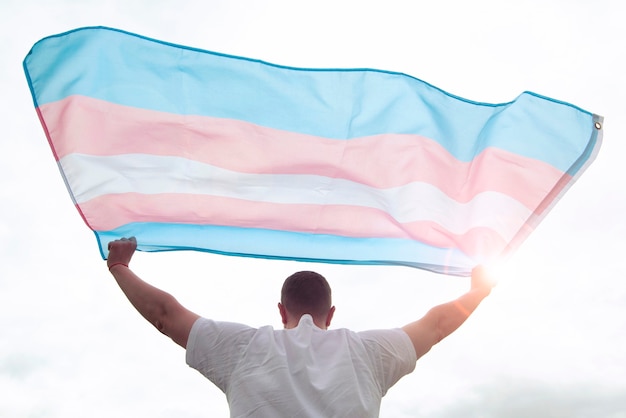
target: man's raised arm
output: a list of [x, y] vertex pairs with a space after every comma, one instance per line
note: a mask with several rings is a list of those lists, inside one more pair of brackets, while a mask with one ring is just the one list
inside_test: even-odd
[[462, 325], [465, 321], [474, 311], [485, 297], [490, 293], [493, 283], [488, 278], [484, 268], [479, 266], [472, 271], [471, 286], [470, 290], [456, 300], [433, 307], [424, 317], [402, 328], [410, 337], [416, 352], [417, 358], [419, 358], [425, 354], [435, 345], [453, 332]]
[[109, 255], [107, 261], [107, 265], [111, 273], [126, 296], [139, 313], [162, 333], [168, 336], [185, 349], [191, 327], [199, 316], [183, 307], [173, 296], [143, 281], [135, 274], [128, 267], [137, 245], [135, 238], [123, 238], [109, 243]]

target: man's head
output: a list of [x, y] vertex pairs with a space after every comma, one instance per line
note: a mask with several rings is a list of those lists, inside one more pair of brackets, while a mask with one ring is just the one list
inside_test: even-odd
[[302, 315], [306, 314], [310, 314], [318, 327], [325, 329], [329, 326], [335, 309], [332, 305], [331, 290], [329, 284], [323, 276], [315, 272], [309, 271], [302, 271], [293, 274], [286, 279], [283, 285], [281, 293], [281, 302], [278, 304], [283, 323], [286, 328], [293, 328], [297, 325]]

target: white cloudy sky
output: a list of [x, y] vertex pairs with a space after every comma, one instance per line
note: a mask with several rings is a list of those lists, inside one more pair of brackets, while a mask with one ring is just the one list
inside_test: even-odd
[[[82, 26], [105, 25], [181, 44], [294, 66], [319, 67], [371, 67], [408, 73], [460, 96], [479, 101], [507, 102], [526, 89], [568, 102], [605, 117], [604, 144], [599, 157], [513, 257], [496, 290], [463, 327], [420, 360], [414, 373], [395, 385], [383, 401], [382, 417], [491, 418], [562, 417], [626, 417], [626, 221], [626, 182], [621, 170], [626, 152], [625, 13], [621, 1], [540, 0], [514, 1], [371, 1], [101, 0], [0, 0], [1, 64], [0, 69], [2, 134], [0, 154], [0, 417], [202, 417], [227, 416], [226, 398], [204, 378], [184, 364], [184, 351], [156, 332], [134, 312], [112, 280], [100, 258], [94, 238], [72, 205], [36, 116], [20, 63], [34, 42], [43, 37]], [[281, 280], [297, 269], [316, 269], [330, 278], [337, 310], [334, 326], [357, 329], [401, 326], [421, 316], [429, 307], [461, 294], [469, 282], [407, 268], [336, 266], [231, 258], [198, 253], [140, 254], [134, 260], [134, 269], [147, 280], [167, 290], [195, 312], [217, 319], [281, 326], [276, 306]]]

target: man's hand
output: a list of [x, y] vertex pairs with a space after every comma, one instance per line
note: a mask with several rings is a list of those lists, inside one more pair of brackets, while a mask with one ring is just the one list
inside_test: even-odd
[[480, 265], [475, 267], [472, 271], [471, 278], [471, 290], [482, 290], [488, 294], [495, 285], [495, 281], [491, 273], [488, 269]]
[[124, 238], [110, 242], [108, 245], [109, 254], [107, 260], [107, 267], [110, 269], [114, 265], [118, 264], [122, 264], [128, 266], [135, 251], [137, 246], [137, 243], [135, 237], [129, 238]]

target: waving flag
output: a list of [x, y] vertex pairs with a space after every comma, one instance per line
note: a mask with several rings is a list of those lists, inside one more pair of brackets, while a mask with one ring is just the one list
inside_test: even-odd
[[461, 99], [406, 74], [368, 69], [308, 69], [288, 67], [176, 45], [109, 28], [82, 28], [37, 41], [23, 63], [38, 114], [71, 196], [86, 224], [95, 232], [103, 258], [110, 240], [135, 235], [142, 251], [192, 249], [233, 255], [342, 263], [407, 265], [452, 274], [467, 275], [473, 266], [507, 255], [521, 243], [594, 157], [600, 145], [602, 118], [572, 105], [527, 92], [506, 104], [487, 104]]

